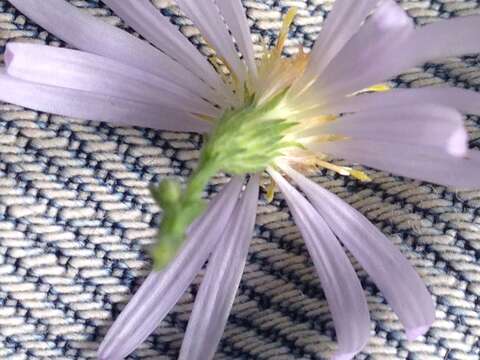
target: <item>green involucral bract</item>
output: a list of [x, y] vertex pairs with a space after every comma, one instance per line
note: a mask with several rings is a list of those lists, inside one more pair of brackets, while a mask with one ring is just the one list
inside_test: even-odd
[[226, 111], [216, 124], [213, 130], [205, 140], [201, 153], [198, 165], [183, 188], [179, 183], [172, 180], [165, 180], [156, 188], [152, 189], [152, 195], [158, 204], [163, 210], [163, 216], [159, 230], [158, 241], [152, 253], [156, 270], [163, 268], [173, 259], [184, 242], [188, 226], [201, 215], [206, 207], [206, 203], [202, 198], [203, 191], [211, 178], [219, 172], [224, 172], [235, 175], [260, 172], [273, 163], [276, 158], [282, 155], [285, 149], [301, 145], [286, 140], [287, 131], [297, 124], [277, 115], [288, 90], [286, 89], [260, 106], [256, 103], [253, 96], [246, 97], [246, 103], [242, 108]]

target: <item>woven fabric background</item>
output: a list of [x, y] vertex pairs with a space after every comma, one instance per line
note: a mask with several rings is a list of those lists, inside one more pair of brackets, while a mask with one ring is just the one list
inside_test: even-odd
[[[146, 248], [153, 242], [160, 214], [149, 195], [148, 185], [168, 176], [186, 177], [196, 161], [201, 140], [198, 135], [170, 133], [139, 128], [119, 127], [93, 121], [82, 121], [39, 113], [8, 104], [0, 104], [0, 359], [94, 359], [97, 348], [109, 326], [141, 283], [151, 267]], [[371, 341], [358, 359], [445, 359], [476, 360], [480, 359], [480, 191], [456, 191], [368, 170], [372, 183], [362, 183], [327, 172], [319, 174], [318, 181], [358, 209], [382, 229], [410, 260], [426, 282], [437, 303], [437, 321], [425, 338], [408, 344], [397, 319], [366, 274], [356, 265], [367, 295], [373, 319]], [[256, 233], [250, 251], [248, 263], [227, 328], [217, 354], [217, 359], [325, 359], [334, 347], [332, 322], [322, 290], [297, 228], [293, 224], [280, 194], [271, 205], [260, 199]], [[273, 41], [280, 26], [281, 13], [296, 5], [300, 9], [287, 50], [292, 53], [301, 42], [309, 48], [321, 28], [323, 19], [332, 6], [332, 0], [246, 0], [245, 4], [255, 38]], [[480, 86], [480, 57], [470, 56], [432, 63], [399, 77], [397, 85], [415, 87], [445, 83], [475, 89]], [[136, 359], [176, 359], [201, 276], [194, 284], [154, 334], [131, 358]], [[0, 47], [8, 41], [25, 41], [64, 46], [60, 41], [23, 16], [6, 1], [0, 0]], [[399, 2], [419, 24], [456, 16], [480, 14], [480, 2], [459, 0], [407, 0]], [[155, 4], [180, 27], [183, 32], [206, 51], [196, 30], [181, 16], [171, 0], [155, 0]], [[124, 24], [98, 0], [70, 0], [73, 4], [111, 24], [124, 28]], [[471, 137], [471, 146], [480, 148], [480, 120], [469, 116], [466, 121]], [[226, 178], [217, 177], [208, 192], [216, 192]]]

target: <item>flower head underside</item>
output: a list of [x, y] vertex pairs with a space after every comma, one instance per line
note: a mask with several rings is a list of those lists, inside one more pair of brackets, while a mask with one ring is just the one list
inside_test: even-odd
[[[264, 52], [253, 71], [249, 70], [243, 82], [226, 60], [219, 58], [227, 69], [226, 73], [218, 68], [223, 80], [231, 90], [234, 100], [234, 104], [229, 105], [217, 119], [203, 114], [195, 114], [199, 119], [213, 123], [213, 130], [206, 137], [197, 167], [191, 176], [183, 191], [178, 183], [166, 179], [158, 188], [152, 189], [152, 194], [164, 211], [164, 215], [159, 233], [160, 238], [153, 253], [157, 268], [162, 268], [172, 259], [183, 242], [187, 228], [204, 210], [206, 205], [202, 198], [202, 193], [210, 178], [220, 171], [237, 175], [252, 173], [261, 173], [269, 167], [275, 167], [280, 164], [297, 167], [303, 171], [321, 167], [335, 171], [342, 175], [352, 176], [365, 182], [370, 179], [364, 172], [328, 162], [325, 155], [313, 152], [308, 148], [317, 143], [343, 140], [341, 135], [325, 133], [321, 131], [322, 125], [335, 121], [338, 116], [326, 114], [319, 115], [314, 106], [305, 105], [301, 99], [311, 84], [307, 83], [299, 84], [297, 80], [302, 79], [311, 57], [300, 48], [298, 53], [291, 57], [283, 57], [283, 51], [291, 25], [297, 12], [297, 8], [291, 8], [285, 16], [276, 45], [271, 50], [264, 46]], [[383, 91], [389, 89], [384, 85], [371, 87], [370, 91]]]

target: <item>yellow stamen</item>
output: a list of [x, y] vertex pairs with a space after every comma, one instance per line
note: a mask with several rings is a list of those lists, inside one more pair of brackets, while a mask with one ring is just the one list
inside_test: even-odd
[[326, 169], [331, 170], [338, 173], [339, 174], [345, 176], [349, 176], [350, 174], [349, 168], [336, 165], [329, 162], [318, 159], [316, 162], [316, 165], [320, 167], [322, 167]]
[[276, 189], [276, 183], [271, 179], [267, 189], [266, 198], [268, 203], [271, 203], [273, 200], [275, 195]]
[[384, 92], [389, 91], [393, 88], [388, 84], [384, 83], [385, 84], [380, 84], [374, 85], [365, 89], [358, 91], [352, 94], [352, 96], [353, 96], [367, 92]]
[[372, 180], [365, 172], [358, 170], [352, 169], [350, 172], [350, 176], [354, 177], [354, 178], [363, 182], [371, 182]]
[[378, 92], [383, 92], [391, 90], [391, 86], [388, 84], [379, 84], [372, 86], [368, 88], [367, 87], [367, 91]]
[[346, 176], [351, 176], [354, 178], [363, 182], [370, 182], [372, 179], [364, 172], [360, 170], [353, 169], [349, 167], [342, 166], [336, 165], [326, 161], [318, 159], [316, 162], [316, 165], [336, 172], [341, 175]]
[[290, 28], [296, 15], [298, 11], [298, 7], [293, 7], [288, 10], [288, 11], [286, 15], [284, 16], [283, 21], [282, 28], [281, 28], [275, 52], [280, 56], [284, 48], [286, 40], [287, 40]]

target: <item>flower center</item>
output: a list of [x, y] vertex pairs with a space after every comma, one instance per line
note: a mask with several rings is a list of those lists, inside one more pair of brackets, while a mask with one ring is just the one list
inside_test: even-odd
[[236, 105], [228, 109], [217, 119], [207, 119], [214, 122], [214, 128], [205, 140], [197, 167], [182, 190], [179, 183], [169, 180], [163, 181], [158, 188], [152, 190], [152, 195], [163, 210], [163, 216], [159, 232], [161, 238], [153, 251], [156, 268], [162, 268], [172, 259], [183, 242], [187, 227], [204, 211], [205, 203], [202, 198], [203, 191], [211, 178], [221, 171], [239, 175], [262, 172], [267, 168], [284, 162], [303, 171], [307, 171], [319, 167], [330, 169], [344, 175], [350, 175], [362, 180], [368, 180], [368, 176], [360, 171], [335, 165], [327, 161], [325, 156], [314, 153], [308, 149], [310, 145], [320, 142], [342, 140], [342, 136], [325, 134], [315, 129], [326, 123], [337, 120], [336, 116], [324, 115], [301, 104], [299, 94], [306, 89], [293, 84], [302, 77], [308, 65], [310, 57], [301, 49], [296, 56], [289, 58], [281, 57], [289, 31], [297, 10], [293, 7], [285, 16], [277, 44], [273, 49], [265, 49], [263, 56], [258, 63], [255, 76], [250, 74], [242, 84], [227, 62], [223, 62], [230, 71], [230, 76], [223, 75], [225, 83], [229, 84], [236, 99]]
[[[321, 125], [336, 120], [337, 116], [329, 115], [319, 115], [320, 111], [312, 111], [299, 102], [300, 95], [309, 86], [294, 86], [295, 81], [302, 78], [310, 60], [310, 55], [304, 52], [301, 47], [296, 55], [291, 57], [283, 57], [282, 55], [290, 29], [297, 12], [297, 8], [291, 8], [284, 17], [276, 46], [269, 50], [265, 44], [263, 55], [257, 64], [257, 70], [255, 76], [250, 75], [244, 83], [240, 83], [237, 77], [227, 62], [222, 60], [230, 72], [230, 76], [224, 76], [225, 82], [230, 85], [238, 100], [236, 121], [240, 122], [248, 120], [249, 131], [243, 145], [244, 153], [249, 148], [258, 153], [259, 148], [247, 146], [249, 141], [255, 143], [259, 142], [260, 137], [266, 136], [272, 139], [273, 134], [278, 142], [275, 147], [275, 151], [262, 150], [261, 154], [270, 154], [262, 158], [263, 162], [257, 164], [260, 170], [280, 162], [285, 162], [303, 172], [310, 170], [315, 170], [319, 167], [330, 169], [344, 175], [349, 175], [361, 180], [369, 180], [368, 176], [362, 172], [346, 167], [338, 166], [326, 161], [326, 156], [308, 151], [308, 145], [321, 142], [342, 140], [342, 137], [325, 134], [318, 130]], [[270, 121], [274, 119], [281, 120], [283, 124], [290, 124], [280, 131], [271, 127], [270, 132], [264, 133], [266, 117]], [[231, 127], [233, 122], [229, 117], [231, 110], [227, 110], [223, 116], [216, 122], [218, 127], [224, 127], [226, 121]], [[269, 109], [267, 116], [260, 116], [254, 117], [263, 106]], [[233, 137], [240, 136], [236, 130], [243, 126], [236, 123], [236, 128], [231, 131]], [[239, 172], [242, 167], [234, 168], [230, 165], [229, 171], [234, 173]], [[224, 138], [228, 131], [223, 131]], [[250, 167], [250, 173], [255, 169]], [[259, 127], [257, 132], [254, 127]]]
[[[262, 170], [271, 165], [279, 158], [296, 158], [307, 151], [302, 148], [302, 143], [297, 135], [307, 125], [298, 117], [299, 109], [290, 90], [295, 80], [302, 76], [309, 62], [309, 56], [301, 48], [296, 56], [288, 58], [282, 56], [290, 28], [297, 12], [297, 8], [291, 8], [285, 16], [276, 46], [270, 50], [265, 44], [263, 55], [257, 63], [256, 74], [249, 74], [244, 82], [240, 82], [227, 61], [220, 59], [225, 65], [229, 71], [229, 75], [224, 75], [224, 80], [231, 88], [237, 102], [233, 109], [227, 109], [219, 119], [215, 120], [216, 128], [209, 138], [212, 143], [219, 132], [225, 140], [230, 133], [232, 138], [226, 143], [238, 142], [240, 137], [244, 139], [242, 146], [244, 154], [250, 149], [258, 154], [264, 154], [262, 164], [258, 163], [258, 170]], [[261, 153], [259, 148], [251, 145], [265, 142], [261, 140], [262, 136], [270, 140], [275, 139], [279, 142], [276, 144], [269, 142], [272, 149], [263, 148]], [[248, 137], [238, 132], [241, 127], [245, 131], [248, 127]], [[310, 126], [326, 119], [311, 119]], [[233, 173], [242, 172], [230, 166], [228, 170]], [[305, 159], [297, 159], [305, 165]], [[253, 172], [255, 168], [251, 167], [249, 172]]]

